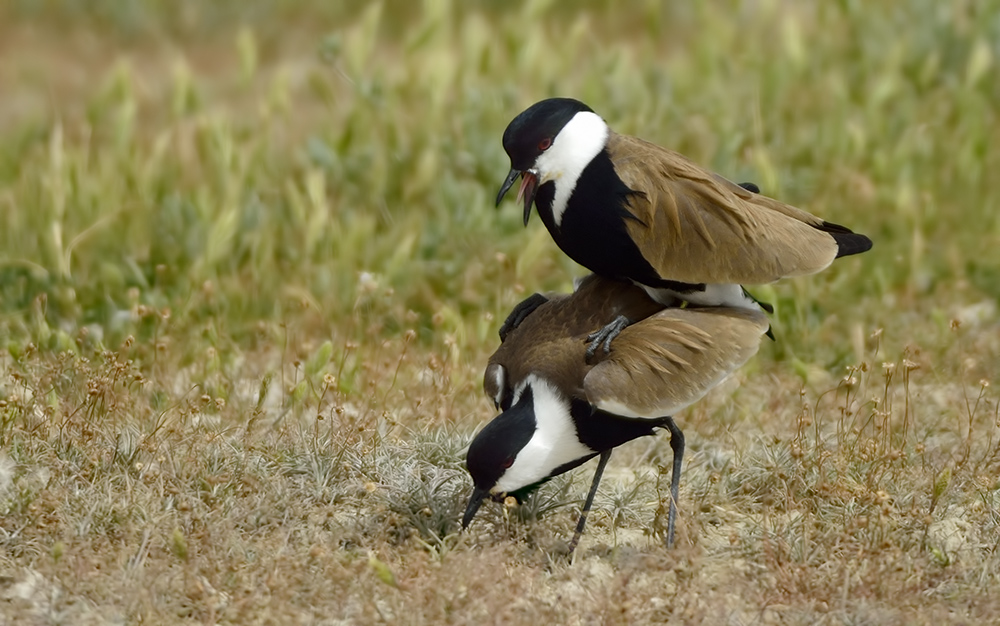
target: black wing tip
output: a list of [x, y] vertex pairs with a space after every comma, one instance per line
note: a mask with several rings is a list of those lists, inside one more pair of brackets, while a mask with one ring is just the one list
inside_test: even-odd
[[870, 238], [863, 234], [855, 233], [849, 229], [839, 224], [823, 221], [817, 228], [822, 231], [830, 234], [834, 239], [838, 246], [837, 258], [863, 253], [871, 249], [873, 244]]
[[858, 254], [866, 252], [872, 248], [873, 244], [870, 238], [862, 234], [850, 233], [831, 233], [838, 246], [837, 258]]

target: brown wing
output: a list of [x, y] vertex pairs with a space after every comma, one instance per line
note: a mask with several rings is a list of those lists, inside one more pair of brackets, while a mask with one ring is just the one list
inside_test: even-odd
[[488, 396], [496, 400], [514, 388], [531, 373], [541, 376], [572, 395], [583, 398], [583, 378], [590, 366], [586, 361], [587, 336], [613, 320], [621, 314], [633, 321], [642, 320], [662, 309], [662, 305], [650, 299], [642, 289], [631, 284], [591, 275], [583, 279], [573, 294], [553, 296], [524, 319], [519, 326], [508, 334], [506, 339], [491, 357], [484, 375], [484, 390]]
[[630, 136], [611, 134], [608, 150], [617, 172], [626, 185], [639, 193], [630, 196], [629, 208], [637, 219], [626, 221], [629, 232], [644, 256], [662, 278], [690, 283], [765, 284], [786, 277], [815, 273], [827, 267], [838, 255], [838, 246], [833, 236], [820, 229], [825, 222], [809, 213], [759, 194], [754, 194], [692, 162], [682, 155]]
[[642, 418], [654, 418], [668, 416], [698, 400], [757, 352], [762, 336], [770, 326], [764, 313], [741, 308], [707, 307], [706, 308], [666, 309], [636, 324], [629, 326], [612, 342], [611, 353], [587, 373], [584, 382], [585, 396], [595, 407], [617, 415]]

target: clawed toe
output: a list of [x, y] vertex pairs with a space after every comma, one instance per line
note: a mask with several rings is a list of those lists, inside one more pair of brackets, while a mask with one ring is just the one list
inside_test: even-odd
[[630, 320], [624, 316], [620, 315], [600, 329], [590, 334], [586, 339], [589, 343], [586, 353], [587, 359], [593, 358], [598, 349], [602, 347], [605, 354], [610, 354], [611, 343], [623, 330], [631, 324]]

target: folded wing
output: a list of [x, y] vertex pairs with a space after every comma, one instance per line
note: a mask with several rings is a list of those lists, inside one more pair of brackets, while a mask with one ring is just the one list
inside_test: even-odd
[[627, 221], [628, 231], [646, 259], [662, 278], [688, 283], [765, 284], [782, 278], [815, 273], [829, 266], [836, 257], [865, 251], [871, 247], [871, 240], [839, 225], [828, 223], [811, 214], [763, 195], [753, 193], [699, 166], [680, 154], [630, 136], [613, 134], [609, 140], [608, 150], [619, 177], [635, 193], [629, 196], [628, 208], [636, 218]]
[[587, 398], [596, 408], [618, 415], [639, 418], [657, 418], [671, 415], [698, 400], [757, 352], [763, 335], [770, 325], [764, 313], [739, 308], [713, 307], [709, 308], [666, 309], [624, 330], [613, 342], [611, 352], [586, 374], [583, 386]]

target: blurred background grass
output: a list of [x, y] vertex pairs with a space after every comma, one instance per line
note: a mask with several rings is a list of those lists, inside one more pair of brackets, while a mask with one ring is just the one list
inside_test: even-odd
[[543, 96], [570, 95], [588, 102], [615, 127], [680, 151], [733, 179], [757, 181], [765, 192], [873, 237], [872, 253], [839, 262], [824, 274], [757, 290], [777, 305], [775, 359], [798, 356], [826, 367], [858, 354], [863, 335], [884, 326], [887, 345], [902, 346], [917, 336], [932, 346], [961, 307], [1000, 298], [1000, 207], [992, 173], [999, 169], [996, 64], [1000, 2], [916, 1], [903, 6], [845, 1], [808, 5], [777, 0], [695, 3], [588, 4], [455, 2], [391, 3], [55, 1], [19, 0], [0, 7], [0, 190], [0, 338], [50, 347], [67, 346], [85, 325], [112, 341], [144, 330], [134, 307], [170, 308], [172, 334], [200, 333], [206, 325], [244, 347], [262, 324], [295, 320], [311, 333], [360, 332], [374, 323], [390, 334], [412, 327], [425, 344], [450, 333], [474, 354], [493, 345], [496, 321], [525, 291], [564, 287], [583, 270], [559, 254], [536, 220], [524, 232], [512, 207], [491, 208], [495, 191], [507, 167], [499, 136], [512, 115]]
[[[581, 614], [610, 624], [675, 620], [686, 623], [901, 623], [988, 622], [997, 612], [1000, 441], [995, 393], [1000, 350], [1000, 184], [999, 1], [799, 2], [780, 0], [689, 2], [301, 2], [290, 0], [10, 0], [0, 4], [0, 524], [0, 614], [75, 623], [148, 622], [317, 623], [332, 617], [346, 622], [570, 623]], [[641, 534], [656, 525], [655, 466], [668, 463], [666, 436], [616, 451], [573, 571], [559, 563], [557, 540], [575, 524], [572, 498], [585, 491], [586, 470], [554, 482], [518, 511], [486, 506], [469, 534], [456, 531], [469, 485], [461, 449], [494, 409], [480, 391], [482, 368], [506, 311], [531, 291], [568, 288], [583, 271], [558, 251], [536, 217], [525, 231], [514, 203], [491, 206], [508, 164], [499, 139], [508, 121], [528, 104], [555, 94], [584, 99], [616, 128], [677, 150], [737, 181], [756, 181], [767, 193], [873, 237], [875, 248], [813, 276], [754, 289], [775, 306], [775, 341], [718, 391], [678, 417], [688, 435], [679, 547], [669, 554]]]

